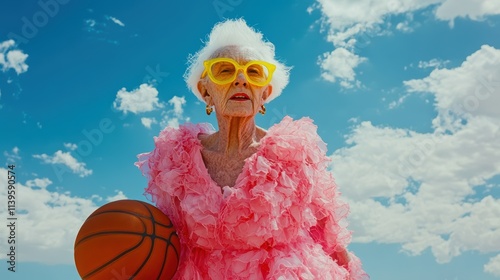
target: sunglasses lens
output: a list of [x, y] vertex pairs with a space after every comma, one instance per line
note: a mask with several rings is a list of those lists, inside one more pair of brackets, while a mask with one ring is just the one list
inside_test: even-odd
[[[239, 67], [235, 65], [233, 61], [218, 61], [211, 64], [210, 70], [211, 74], [211, 78], [222, 84], [232, 82], [236, 77], [236, 73]], [[266, 84], [268, 79], [267, 80], [270, 70], [265, 65], [258, 63], [254, 63], [247, 66], [245, 71], [245, 75], [249, 82], [253, 84], [261, 86]]]
[[213, 76], [217, 81], [221, 82], [225, 82], [232, 79], [235, 74], [236, 70], [236, 66], [233, 63], [225, 61], [220, 61], [212, 64], [211, 68], [211, 72]]
[[253, 82], [257, 84], [261, 84], [266, 82], [269, 71], [266, 66], [265, 66], [261, 64], [256, 63], [249, 65], [246, 70], [247, 77]]

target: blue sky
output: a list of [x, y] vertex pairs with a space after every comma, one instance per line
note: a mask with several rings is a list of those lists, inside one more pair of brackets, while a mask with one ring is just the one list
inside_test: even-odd
[[[198, 1], [96, 1], [43, 0], [39, 1], [4, 1], [0, 6], [0, 159], [6, 164], [0, 168], [0, 200], [7, 201], [7, 164], [14, 164], [17, 177], [18, 256], [17, 273], [8, 272], [6, 261], [6, 226], [0, 227], [1, 279], [79, 279], [72, 258], [73, 242], [80, 225], [93, 210], [110, 201], [122, 198], [145, 200], [143, 193], [146, 182], [134, 165], [137, 154], [153, 149], [153, 138], [164, 127], [190, 122], [209, 122], [216, 125], [214, 116], [207, 116], [203, 105], [188, 90], [182, 78], [188, 55], [197, 51], [215, 23], [225, 18], [243, 18], [275, 45], [278, 58], [292, 67], [290, 83], [281, 96], [267, 106], [267, 115], [257, 117], [257, 125], [267, 129], [288, 114], [294, 118], [311, 117], [318, 126], [318, 133], [328, 145], [328, 154], [333, 160], [332, 169], [344, 198], [351, 206], [350, 227], [354, 232], [350, 249], [360, 257], [372, 279], [396, 280], [409, 279], [451, 280], [500, 278], [500, 72], [500, 0], [449, 0], [351, 1], [343, 0], [291, 1], [236, 0]], [[6, 206], [1, 206], [0, 216], [6, 224]]]

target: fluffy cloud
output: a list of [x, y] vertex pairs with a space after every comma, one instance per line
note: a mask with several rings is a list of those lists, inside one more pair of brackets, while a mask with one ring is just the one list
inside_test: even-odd
[[77, 149], [79, 147], [76, 144], [72, 143], [64, 143], [64, 147], [67, 148], [67, 149], [72, 151]]
[[152, 124], [158, 123], [157, 122], [155, 118], [149, 118], [143, 117], [142, 119], [141, 117], [141, 122], [146, 128], [150, 129]]
[[8, 40], [0, 43], [0, 66], [2, 67], [2, 71], [5, 72], [10, 69], [14, 69], [18, 75], [27, 71], [29, 66], [25, 62], [28, 57], [28, 55], [17, 49], [11, 49], [15, 47], [15, 40]]
[[176, 116], [180, 116], [179, 117], [183, 115], [183, 107], [186, 103], [184, 96], [181, 97], [175, 96], [168, 101], [169, 104], [173, 106], [173, 112]]
[[75, 158], [68, 152], [63, 152], [59, 150], [54, 153], [53, 157], [46, 154], [37, 155], [33, 155], [33, 157], [42, 160], [43, 163], [50, 164], [61, 164], [65, 166], [70, 169], [73, 173], [77, 174], [81, 177], [85, 177], [92, 174], [92, 170], [87, 169], [85, 163], [79, 161]]
[[[69, 193], [63, 193], [53, 192], [47, 189], [50, 180], [46, 179], [34, 179], [29, 181], [24, 185], [20, 183], [16, 184], [17, 193], [23, 194], [18, 196], [16, 206], [18, 220], [22, 220], [22, 230], [17, 231], [17, 238], [20, 245], [17, 253], [23, 256], [23, 262], [35, 262], [49, 264], [73, 264], [73, 255], [74, 241], [79, 229], [87, 217], [98, 207], [97, 203], [104, 200], [109, 201], [126, 198], [121, 191], [116, 196], [105, 198], [95, 196], [91, 198], [84, 198], [73, 196]], [[0, 167], [0, 201], [7, 201], [7, 170]], [[7, 252], [7, 242], [0, 242], [0, 251]], [[7, 229], [4, 225], [0, 230], [1, 236], [7, 236]], [[5, 217], [7, 208], [0, 207], [0, 216]], [[7, 255], [1, 254], [0, 259], [5, 259]], [[37, 188], [41, 184], [46, 187]]]
[[129, 92], [124, 88], [120, 89], [117, 93], [116, 98], [113, 104], [114, 108], [125, 113], [130, 112], [136, 114], [140, 113], [149, 112], [162, 107], [162, 106], [159, 102], [157, 89], [152, 86], [148, 84], [141, 84], [138, 88], [133, 90]]
[[322, 59], [318, 62], [320, 65], [322, 70], [322, 76], [326, 81], [334, 82], [338, 79], [340, 80], [341, 84], [344, 88], [350, 88], [354, 86], [354, 85], [359, 86], [359, 82], [355, 81], [355, 74], [354, 69], [361, 63], [367, 59], [362, 58], [348, 50], [344, 48], [338, 48], [329, 53], [325, 53]]
[[120, 200], [127, 199], [126, 195], [121, 191], [119, 190], [115, 190], [116, 194], [113, 196], [108, 197], [106, 198], [106, 202], [109, 202], [107, 203], [114, 201]]
[[171, 127], [178, 128], [181, 121], [188, 121], [191, 119], [183, 115], [184, 112], [183, 107], [186, 103], [184, 96], [180, 97], [174, 95], [168, 102], [172, 107], [172, 109], [162, 112], [162, 119], [160, 125], [162, 128], [167, 127]]
[[490, 259], [490, 261], [484, 266], [484, 270], [489, 273], [498, 277], [500, 277], [500, 254]]
[[436, 108], [439, 114], [433, 123], [436, 128], [447, 129], [452, 131], [462, 126], [463, 120], [468, 120], [478, 116], [482, 116], [500, 120], [500, 110], [498, 110], [498, 104], [500, 104], [500, 50], [494, 48], [490, 46], [484, 45], [481, 49], [472, 54], [463, 62], [461, 66], [453, 69], [435, 69], [427, 78], [405, 81], [404, 83], [407, 87], [409, 92], [430, 92], [435, 96]]
[[28, 180], [25, 185], [30, 188], [37, 187], [41, 188], [45, 188], [48, 186], [52, 184], [52, 182], [50, 179], [46, 178], [41, 178], [43, 179], [37, 178], [36, 178], [32, 180]]
[[160, 128], [162, 129], [165, 127], [173, 127], [177, 128], [181, 122], [189, 121], [191, 118], [184, 116], [184, 107], [186, 103], [185, 97], [174, 96], [165, 104], [166, 108], [161, 113], [161, 117], [159, 122], [156, 117], [142, 117], [141, 120], [142, 125], [151, 130], [152, 125], [159, 123]]
[[500, 2], [496, 1], [486, 0], [477, 0], [473, 1], [467, 0], [445, 0], [436, 10], [435, 15], [437, 19], [449, 21], [451, 26], [453, 26], [454, 19], [459, 17], [468, 18], [472, 20], [483, 20], [487, 16], [492, 15], [496, 15], [500, 14]]
[[[341, 87], [351, 87], [355, 76], [355, 69], [364, 58], [356, 56], [358, 49], [369, 43], [372, 37], [390, 34], [394, 29], [404, 32], [412, 32], [413, 13], [435, 7], [434, 14], [436, 19], [448, 21], [452, 27], [455, 18], [466, 17], [472, 20], [482, 20], [487, 16], [500, 14], [500, 5], [499, 1], [481, 0], [470, 1], [466, 0], [416, 0], [380, 1], [362, 0], [358, 1], [342, 0], [319, 0], [307, 11], [320, 10], [322, 15], [321, 19], [322, 27], [327, 33], [327, 41], [332, 43], [335, 49], [342, 48], [347, 50], [351, 55], [337, 56], [335, 65], [342, 65], [343, 72], [349, 73], [349, 79], [340, 79]], [[333, 52], [326, 52], [320, 59], [320, 64], [323, 70], [322, 77], [331, 82], [336, 82], [335, 77], [338, 77], [331, 67], [323, 67], [331, 64]], [[404, 16], [405, 20], [401, 22], [392, 24], [389, 19], [396, 15]]]
[[[399, 243], [403, 249], [411, 254], [420, 254], [429, 247], [439, 263], [447, 262], [466, 251], [476, 251], [484, 253], [500, 253], [500, 198], [495, 193], [500, 186], [490, 181], [500, 175], [500, 113], [493, 108], [500, 103], [500, 86], [495, 82], [500, 76], [500, 51], [488, 46], [483, 46], [464, 61], [461, 66], [451, 69], [436, 69], [426, 78], [404, 82], [411, 94], [424, 92], [434, 96], [437, 116], [432, 123], [434, 131], [427, 133], [421, 133], [407, 129], [374, 126], [369, 122], [362, 122], [354, 126], [352, 131], [346, 138], [347, 146], [332, 153], [332, 170], [344, 196], [351, 206], [351, 227], [355, 232], [355, 241], [366, 242]], [[485, 267], [485, 271], [495, 274], [498, 268], [498, 259], [492, 259]], [[477, 106], [462, 106], [474, 97]]]

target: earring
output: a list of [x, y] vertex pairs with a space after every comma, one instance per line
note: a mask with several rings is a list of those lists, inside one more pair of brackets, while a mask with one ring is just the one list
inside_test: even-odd
[[259, 114], [260, 112], [263, 116], [266, 112], [266, 109], [264, 105], [262, 105], [260, 111], [259, 109]]
[[212, 106], [211, 106], [207, 104], [206, 107], [206, 114], [209, 115], [213, 112], [213, 110]]

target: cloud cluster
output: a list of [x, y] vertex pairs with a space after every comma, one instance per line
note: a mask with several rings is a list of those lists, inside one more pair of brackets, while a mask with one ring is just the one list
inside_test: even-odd
[[325, 80], [332, 82], [336, 82], [337, 78], [339, 80], [342, 87], [346, 88], [350, 88], [355, 85], [359, 87], [360, 83], [355, 78], [355, 74], [354, 70], [358, 65], [366, 60], [366, 58], [362, 58], [345, 48], [340, 47], [336, 49], [329, 53], [325, 53], [323, 59], [319, 61], [320, 66], [323, 71], [321, 75]]
[[79, 162], [76, 158], [72, 156], [70, 152], [64, 152], [59, 150], [54, 153], [53, 157], [46, 154], [36, 154], [32, 157], [42, 160], [43, 163], [57, 165], [62, 165], [70, 169], [74, 174], [78, 174], [81, 177], [85, 177], [91, 175], [93, 171], [86, 168], [86, 164], [82, 162]]
[[[354, 126], [352, 131], [346, 138], [347, 147], [335, 151], [331, 156], [333, 161], [332, 170], [344, 196], [351, 205], [351, 227], [355, 232], [355, 241], [364, 242], [400, 243], [405, 251], [411, 254], [419, 254], [429, 248], [438, 262], [445, 263], [467, 251], [477, 251], [483, 253], [500, 253], [500, 197], [494, 193], [500, 187], [493, 179], [500, 175], [500, 112], [497, 107], [500, 102], [500, 51], [490, 46], [483, 46], [472, 54], [458, 67], [450, 69], [434, 69], [427, 77], [404, 82], [410, 94], [429, 94], [434, 97], [437, 116], [432, 122], [433, 132], [421, 133], [407, 129], [374, 126], [369, 122], [362, 122]], [[497, 256], [484, 266], [485, 271], [494, 274], [500, 272], [500, 262]]]
[[484, 20], [486, 16], [495, 15], [500, 14], [500, 2], [496, 1], [486, 0], [477, 0], [473, 1], [465, 0], [447, 0], [443, 1], [439, 1], [443, 3], [436, 9], [435, 14], [436, 18], [442, 20], [448, 21], [452, 27], [455, 19], [460, 17], [478, 21]]
[[405, 81], [404, 83], [407, 87], [409, 92], [429, 92], [433, 93], [436, 99], [436, 108], [439, 114], [438, 118], [435, 119], [433, 124], [436, 128], [452, 130], [462, 127], [462, 120], [469, 120], [475, 117], [483, 117], [487, 118], [500, 119], [500, 110], [498, 110], [498, 104], [500, 104], [500, 71], [500, 50], [484, 44], [479, 50], [467, 57], [460, 67], [453, 69], [435, 69], [427, 78]]
[[[341, 87], [348, 88], [361, 85], [356, 78], [355, 68], [367, 59], [357, 55], [358, 51], [369, 43], [372, 37], [390, 34], [393, 29], [404, 32], [412, 32], [413, 13], [428, 9], [432, 9], [435, 19], [448, 21], [452, 27], [455, 19], [461, 17], [468, 18], [472, 20], [482, 20], [487, 16], [500, 14], [500, 5], [499, 1], [481, 0], [472, 1], [464, 0], [417, 0], [383, 1], [362, 0], [358, 1], [342, 0], [317, 0], [315, 4], [307, 10], [311, 13], [315, 10], [320, 10], [322, 15], [321, 19], [322, 27], [327, 33], [327, 41], [332, 43], [335, 50], [323, 54], [318, 63], [322, 71], [322, 77], [331, 82], [340, 82]], [[389, 22], [397, 15], [406, 18], [400, 22], [393, 24]], [[341, 53], [334, 52], [338, 49], [341, 49]], [[341, 64], [342, 71], [337, 69]]]
[[27, 71], [29, 66], [26, 63], [26, 59], [29, 57], [24, 52], [15, 48], [15, 40], [8, 40], [0, 43], [0, 65], [2, 72], [6, 72], [11, 69], [15, 70], [18, 75]]
[[184, 95], [183, 97], [173, 96], [168, 102], [172, 109], [162, 112], [162, 119], [160, 123], [161, 128], [167, 127], [171, 127], [178, 128], [180, 123], [183, 121], [189, 121], [189, 117], [184, 117], [184, 111], [183, 107], [185, 106], [186, 102]]
[[161, 128], [168, 127], [178, 127], [181, 121], [189, 121], [189, 117], [184, 117], [184, 107], [186, 103], [185, 97], [173, 96], [165, 105], [159, 101], [157, 89], [153, 85], [147, 84], [141, 84], [139, 88], [128, 92], [123, 88], [119, 91], [113, 104], [114, 108], [126, 113], [131, 112], [135, 114], [139, 114], [151, 112], [161, 108], [166, 108], [161, 114], [160, 120], [159, 122], [155, 116], [147, 117], [141, 117], [141, 124], [150, 130], [153, 124], [159, 124]]
[[114, 108], [125, 113], [130, 112], [136, 114], [140, 113], [149, 112], [157, 109], [163, 106], [159, 103], [158, 94], [158, 90], [151, 85], [147, 84], [141, 84], [138, 88], [133, 90], [129, 92], [124, 88], [120, 89], [117, 93], [116, 98], [113, 104]]
[[[35, 178], [24, 183], [18, 182], [16, 186], [16, 192], [22, 194], [17, 197], [17, 218], [22, 221], [22, 229], [17, 234], [18, 243], [23, 245], [18, 247], [18, 253], [22, 258], [24, 262], [35, 262], [49, 264], [73, 264], [73, 253], [74, 241], [81, 226], [87, 217], [98, 207], [98, 203], [107, 202], [127, 198], [121, 191], [114, 196], [105, 198], [98, 196], [94, 196], [90, 198], [85, 198], [74, 196], [69, 193], [62, 193], [49, 190], [51, 182], [48, 178]], [[7, 170], [0, 167], [0, 201], [7, 201]], [[7, 252], [7, 242], [0, 242], [0, 251]], [[1, 236], [7, 236], [7, 229], [4, 225], [0, 230]], [[6, 217], [6, 207], [0, 207], [0, 216]], [[1, 254], [0, 259], [5, 259], [7, 255]]]
[[484, 270], [489, 273], [495, 276], [500, 277], [500, 254], [490, 259], [488, 263], [484, 266]]

